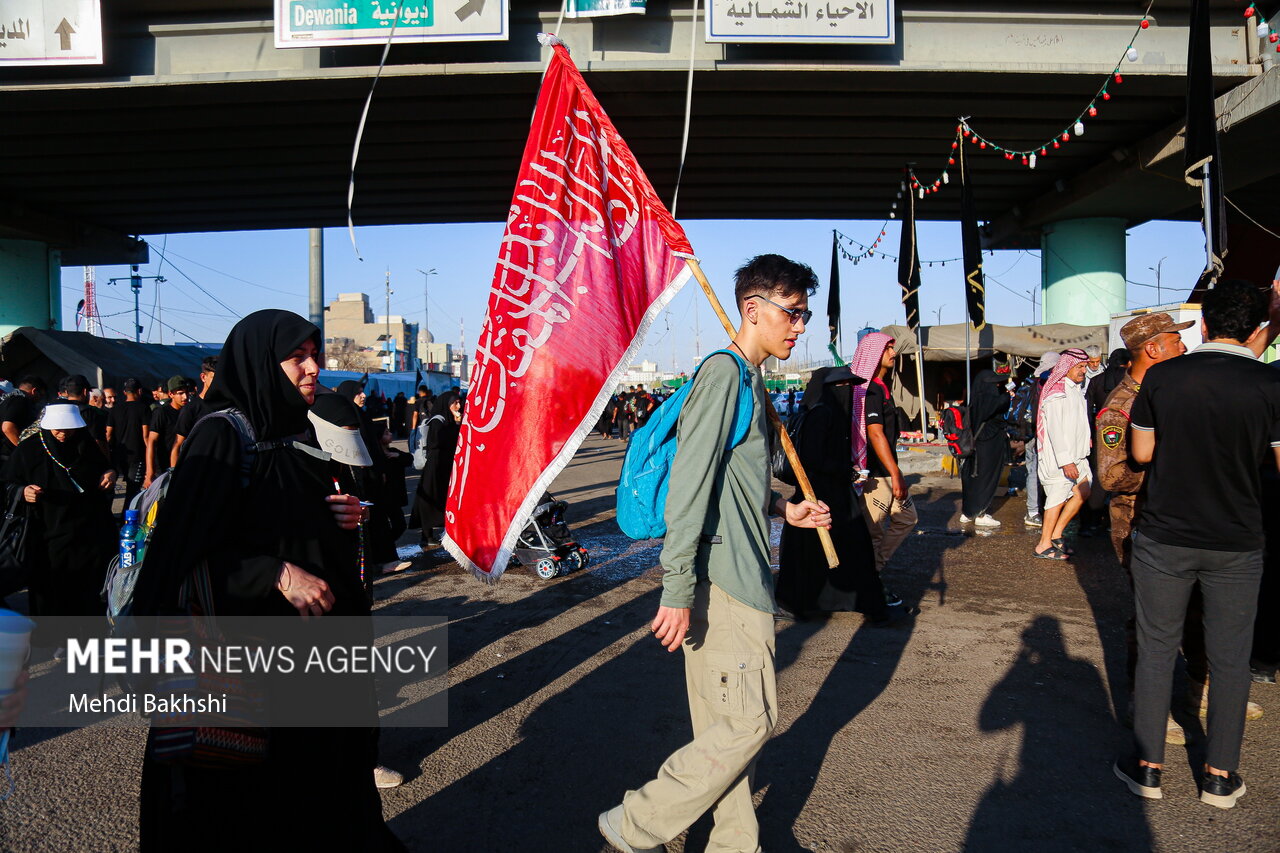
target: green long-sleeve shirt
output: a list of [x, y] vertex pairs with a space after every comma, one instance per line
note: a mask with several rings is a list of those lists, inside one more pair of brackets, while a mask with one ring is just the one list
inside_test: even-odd
[[769, 508], [779, 496], [771, 490], [763, 380], [758, 369], [749, 369], [754, 400], [751, 425], [742, 444], [728, 449], [739, 392], [747, 393], [731, 355], [716, 354], [700, 367], [680, 414], [677, 427], [678, 448], [672, 467], [664, 518], [668, 527], [660, 559], [664, 570], [662, 606], [691, 608], [696, 581], [708, 579], [736, 599], [755, 609], [775, 613], [769, 542]]

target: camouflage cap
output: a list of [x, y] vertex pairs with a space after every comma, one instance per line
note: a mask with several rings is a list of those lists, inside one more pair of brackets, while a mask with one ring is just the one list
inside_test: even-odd
[[1165, 333], [1175, 333], [1194, 325], [1195, 320], [1178, 323], [1166, 312], [1156, 312], [1141, 315], [1130, 320], [1120, 329], [1120, 335], [1126, 347], [1133, 353], [1157, 335]]

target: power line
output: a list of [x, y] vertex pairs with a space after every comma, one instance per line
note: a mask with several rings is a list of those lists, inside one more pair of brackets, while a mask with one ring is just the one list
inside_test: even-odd
[[294, 296], [300, 295], [295, 292], [272, 287], [265, 285], [222, 271], [173, 251], [169, 251], [169, 255], [180, 258], [187, 262], [227, 278], [265, 290], [277, 293]]
[[[167, 260], [171, 267], [190, 283], [220, 306], [230, 312], [231, 316], [238, 319], [243, 316], [208, 291], [170, 260]], [[161, 251], [162, 263], [165, 259], [163, 251]]]

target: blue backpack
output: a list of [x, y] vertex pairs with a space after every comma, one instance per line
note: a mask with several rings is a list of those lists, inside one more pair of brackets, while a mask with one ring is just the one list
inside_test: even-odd
[[[696, 371], [694, 376], [652, 413], [647, 423], [632, 434], [624, 460], [617, 490], [617, 522], [624, 534], [633, 539], [662, 538], [666, 532], [664, 513], [672, 466], [677, 450], [677, 424], [684, 403], [697, 376]], [[731, 351], [722, 349], [712, 353], [701, 364], [720, 353], [731, 355], [739, 369], [741, 384], [728, 448], [735, 447], [744, 440], [751, 424], [754, 405], [750, 374], [746, 362]]]

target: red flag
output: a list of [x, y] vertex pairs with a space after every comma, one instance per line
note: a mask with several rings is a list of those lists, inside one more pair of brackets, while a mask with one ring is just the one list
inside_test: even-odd
[[564, 49], [558, 45], [544, 77], [498, 257], [486, 317], [478, 345], [447, 501], [445, 547], [458, 562], [483, 579], [494, 580], [506, 569], [514, 543], [540, 499], [594, 425], [653, 321], [690, 275], [681, 255], [692, 256], [692, 248]]

